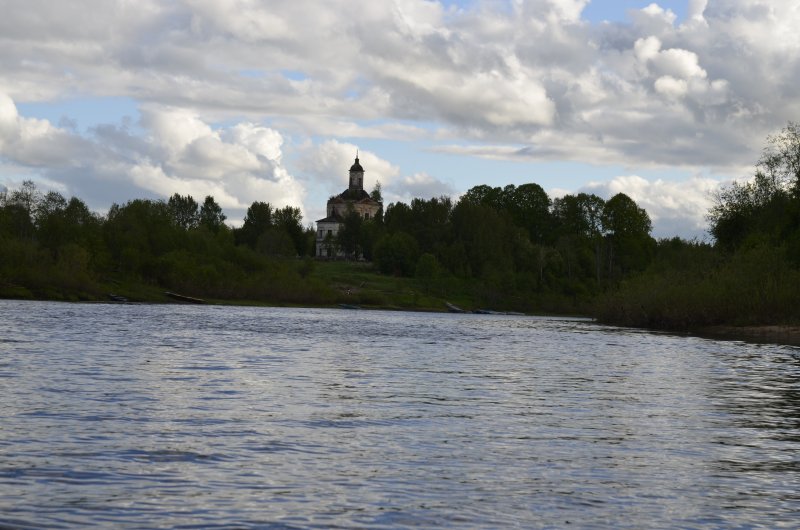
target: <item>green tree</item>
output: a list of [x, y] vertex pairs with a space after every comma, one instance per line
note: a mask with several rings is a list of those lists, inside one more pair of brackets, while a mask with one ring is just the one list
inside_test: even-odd
[[376, 181], [376, 183], [373, 189], [370, 193], [370, 197], [375, 201], [383, 203], [382, 191], [382, 187], [380, 181]]
[[219, 204], [215, 201], [213, 197], [209, 195], [205, 198], [204, 202], [199, 211], [199, 224], [206, 227], [213, 232], [218, 232], [223, 225], [226, 218]]
[[272, 226], [273, 209], [269, 203], [256, 201], [251, 204], [246, 213], [242, 227], [236, 231], [237, 244], [246, 244], [252, 248], [256, 248], [258, 238]]
[[562, 256], [571, 275], [572, 268], [581, 269], [582, 258], [588, 250], [593, 256], [591, 269], [596, 282], [600, 283], [603, 260], [602, 259], [604, 244], [602, 219], [605, 203], [603, 199], [593, 194], [581, 193], [577, 195], [567, 195], [554, 201], [553, 206], [553, 213]]
[[271, 256], [286, 257], [292, 257], [297, 255], [295, 244], [291, 237], [283, 228], [275, 226], [264, 231], [259, 237], [256, 246], [256, 250], [261, 253]]
[[4, 232], [9, 236], [20, 239], [33, 240], [35, 235], [35, 214], [43, 195], [38, 191], [33, 181], [26, 180], [19, 189], [7, 191], [3, 194], [0, 215], [0, 231]]
[[190, 195], [182, 196], [176, 193], [168, 199], [167, 205], [175, 225], [185, 230], [196, 228], [200, 221], [199, 205]]
[[450, 240], [450, 218], [453, 207], [450, 197], [442, 197], [427, 199], [413, 199], [410, 208], [410, 218], [407, 225], [404, 229], [410, 233], [417, 241], [422, 252], [434, 253], [438, 251], [439, 247]]
[[419, 248], [415, 239], [407, 233], [401, 232], [397, 232], [392, 234], [384, 236], [376, 243], [374, 253], [374, 261], [380, 271], [386, 274], [390, 274], [406, 276], [410, 276], [414, 273], [419, 253]]
[[470, 189], [460, 198], [459, 202], [487, 206], [496, 210], [500, 210], [504, 209], [505, 205], [503, 190], [498, 187], [493, 187], [486, 185], [478, 185]]
[[285, 206], [285, 207], [274, 211], [272, 218], [272, 222], [275, 227], [285, 232], [291, 240], [295, 250], [295, 255], [302, 256], [306, 254], [307, 250], [307, 246], [305, 234], [302, 224], [302, 215], [300, 209], [295, 207]]
[[37, 188], [34, 182], [30, 180], [25, 180], [20, 188], [11, 192], [8, 196], [8, 202], [22, 207], [29, 217], [33, 219], [40, 204], [43, 198], [42, 194]]
[[146, 277], [154, 277], [158, 258], [175, 249], [181, 240], [178, 233], [179, 229], [173, 222], [172, 213], [165, 202], [140, 199], [135, 199], [122, 206], [112, 204], [103, 228], [105, 244], [116, 269], [135, 274], [140, 274]]
[[375, 244], [386, 233], [382, 222], [377, 218], [362, 221], [360, 229], [360, 235], [358, 244], [365, 260], [369, 261], [373, 261]]
[[361, 241], [363, 220], [357, 212], [351, 209], [344, 218], [343, 222], [338, 231], [336, 238], [337, 247], [343, 251], [348, 259], [357, 259], [361, 253], [359, 242]]
[[468, 268], [474, 276], [482, 277], [492, 270], [502, 276], [513, 270], [513, 252], [514, 229], [509, 219], [491, 207], [469, 201], [460, 200], [453, 210], [451, 218], [454, 239], [462, 243], [468, 260]]
[[441, 276], [441, 266], [435, 256], [430, 253], [424, 253], [418, 258], [415, 270], [415, 276], [423, 286], [425, 292], [428, 293], [436, 280]]
[[796, 197], [800, 197], [800, 124], [790, 121], [780, 133], [768, 136], [766, 146], [757, 164], [758, 169], [770, 183], [766, 188], [775, 190], [791, 189]]
[[518, 187], [510, 186], [507, 192], [507, 196], [504, 202], [511, 215], [513, 220], [516, 225], [527, 230], [531, 241], [541, 244], [550, 239], [552, 230], [551, 207], [551, 201], [547, 194], [542, 187], [534, 183], [528, 183]]
[[649, 236], [653, 226], [646, 211], [638, 206], [630, 197], [623, 193], [619, 193], [605, 203], [602, 216], [602, 225], [609, 243], [607, 251], [609, 274], [614, 270], [615, 263], [621, 267], [621, 271], [625, 273], [634, 270], [641, 270], [648, 264], [654, 250], [654, 240]]
[[401, 202], [390, 203], [387, 207], [383, 217], [383, 222], [388, 232], [393, 233], [399, 231], [412, 232], [414, 224], [413, 213], [409, 205]]

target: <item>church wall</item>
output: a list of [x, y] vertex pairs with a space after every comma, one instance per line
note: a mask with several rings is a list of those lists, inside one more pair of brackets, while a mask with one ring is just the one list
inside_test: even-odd
[[379, 211], [380, 207], [379, 203], [359, 203], [341, 202], [341, 203], [328, 204], [328, 216], [332, 215], [334, 212], [338, 215], [343, 218], [347, 216], [351, 207], [361, 217], [365, 219], [373, 219]]

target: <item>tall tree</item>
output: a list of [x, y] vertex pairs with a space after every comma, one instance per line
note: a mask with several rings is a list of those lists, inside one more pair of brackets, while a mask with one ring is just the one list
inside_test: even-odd
[[247, 245], [255, 249], [259, 237], [272, 226], [273, 209], [270, 204], [265, 202], [254, 201], [248, 209], [245, 216], [243, 226], [236, 232], [237, 238], [237, 243]]
[[606, 233], [609, 243], [607, 251], [609, 274], [613, 271], [615, 262], [622, 268], [622, 272], [644, 268], [648, 262], [654, 250], [654, 240], [649, 236], [653, 226], [646, 211], [638, 206], [630, 197], [623, 193], [619, 193], [606, 202], [603, 210], [602, 225]]
[[552, 223], [550, 208], [551, 201], [547, 194], [539, 184], [529, 183], [517, 187], [511, 186], [506, 193], [505, 203], [516, 225], [528, 231], [529, 236], [532, 241], [540, 244], [551, 239]]
[[182, 196], [176, 193], [168, 199], [167, 205], [175, 225], [185, 230], [196, 228], [200, 220], [199, 205], [191, 195]]
[[345, 254], [350, 259], [357, 259], [361, 253], [359, 243], [361, 239], [361, 232], [363, 221], [361, 217], [358, 213], [351, 209], [345, 217], [343, 223], [338, 232], [336, 238], [336, 244]]
[[199, 221], [200, 225], [204, 226], [213, 232], [218, 232], [223, 225], [226, 218], [219, 204], [215, 201], [213, 197], [209, 195], [205, 199], [203, 204], [200, 208], [199, 215]]
[[759, 170], [772, 182], [770, 187], [774, 189], [781, 189], [792, 188], [795, 196], [800, 198], [800, 124], [790, 121], [780, 133], [768, 137], [766, 146], [758, 163]]
[[375, 185], [370, 193], [370, 197], [374, 200], [378, 202], [383, 202], [382, 191], [382, 186], [380, 181], [376, 181]]
[[602, 253], [604, 244], [603, 235], [602, 217], [605, 203], [603, 199], [593, 194], [581, 193], [577, 195], [567, 195], [554, 201], [553, 206], [553, 212], [560, 237], [560, 245], [563, 251], [562, 255], [571, 274], [573, 263], [570, 259], [578, 259], [585, 248], [589, 248], [593, 256], [595, 281], [600, 282], [603, 262]]
[[459, 202], [466, 202], [478, 205], [482, 205], [490, 207], [496, 210], [500, 210], [504, 208], [503, 190], [498, 187], [493, 187], [486, 185], [478, 185], [470, 189], [460, 198]]
[[285, 208], [278, 209], [273, 212], [272, 221], [273, 226], [285, 232], [291, 240], [296, 252], [296, 255], [301, 256], [306, 254], [307, 248], [304, 230], [302, 224], [302, 215], [299, 208], [288, 206], [283, 207]]

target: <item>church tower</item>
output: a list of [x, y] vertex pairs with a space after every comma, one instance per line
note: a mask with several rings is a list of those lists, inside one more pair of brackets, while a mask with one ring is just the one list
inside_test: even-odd
[[363, 191], [363, 184], [364, 170], [359, 162], [358, 153], [355, 159], [355, 163], [351, 167], [349, 171], [349, 192], [358, 192]]

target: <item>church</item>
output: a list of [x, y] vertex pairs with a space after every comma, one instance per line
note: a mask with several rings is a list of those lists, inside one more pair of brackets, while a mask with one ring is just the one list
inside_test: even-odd
[[349, 171], [349, 187], [339, 195], [331, 197], [327, 202], [326, 217], [317, 221], [316, 246], [316, 257], [341, 258], [346, 256], [336, 243], [336, 236], [343, 225], [345, 218], [351, 211], [355, 212], [365, 220], [373, 219], [382, 208], [382, 203], [373, 199], [363, 188], [364, 178], [364, 170], [359, 161], [357, 154], [355, 160]]

